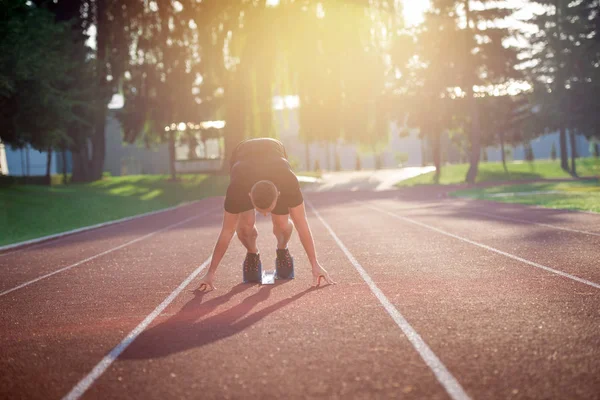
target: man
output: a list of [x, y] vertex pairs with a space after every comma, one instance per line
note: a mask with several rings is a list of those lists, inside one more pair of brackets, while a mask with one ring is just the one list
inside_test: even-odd
[[262, 263], [257, 243], [258, 232], [255, 223], [256, 211], [266, 216], [271, 214], [274, 235], [277, 241], [276, 258], [276, 276], [280, 279], [290, 279], [294, 278], [293, 260], [287, 247], [295, 226], [312, 268], [313, 285], [318, 286], [322, 278], [330, 284], [334, 283], [317, 259], [314, 243], [306, 215], [304, 201], [297, 178], [290, 167], [285, 149], [282, 143], [274, 139], [266, 138], [258, 138], [242, 141], [233, 151], [230, 163], [230, 183], [226, 193], [222, 228], [214, 249], [209, 269], [201, 279], [199, 289], [214, 289], [214, 275], [235, 233], [247, 251], [243, 266], [244, 282], [261, 282]]

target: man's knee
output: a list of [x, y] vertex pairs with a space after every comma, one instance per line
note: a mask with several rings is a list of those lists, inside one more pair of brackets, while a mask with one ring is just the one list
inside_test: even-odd
[[241, 226], [238, 226], [236, 231], [239, 238], [239, 239], [247, 241], [249, 240], [253, 240], [257, 239], [258, 235], [258, 232], [255, 225], [245, 225]]
[[293, 229], [293, 225], [292, 221], [288, 218], [284, 219], [273, 220], [273, 232], [276, 236], [285, 232], [287, 232], [292, 229]]

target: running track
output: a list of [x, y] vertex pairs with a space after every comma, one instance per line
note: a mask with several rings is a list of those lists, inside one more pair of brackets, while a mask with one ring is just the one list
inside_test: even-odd
[[[94, 230], [0, 254], [0, 399], [139, 398], [157, 399], [288, 398], [525, 399], [600, 399], [600, 215], [569, 212], [440, 197], [433, 191], [406, 190], [389, 192], [309, 193], [309, 217], [321, 262], [339, 284], [312, 290], [308, 264], [296, 234], [289, 245], [296, 259], [296, 279], [271, 286], [241, 285], [242, 247], [235, 238], [218, 271], [215, 292], [196, 292], [197, 273], [201, 275], [219, 230], [221, 199], [209, 199], [168, 212]], [[258, 217], [263, 264], [271, 268], [274, 262], [273, 240], [267, 218]]]

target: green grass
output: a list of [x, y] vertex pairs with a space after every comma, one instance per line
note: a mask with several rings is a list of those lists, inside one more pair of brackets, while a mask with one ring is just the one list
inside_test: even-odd
[[[538, 160], [532, 163], [524, 162], [515, 162], [507, 164], [508, 174], [503, 169], [502, 163], [496, 162], [480, 163], [479, 167], [479, 171], [476, 182], [486, 182], [516, 180], [544, 179], [571, 178], [571, 175], [561, 169], [559, 161], [543, 160]], [[469, 166], [468, 164], [443, 165], [440, 178], [438, 184], [444, 185], [465, 183], [464, 182]], [[600, 176], [600, 159], [588, 158], [577, 159], [577, 169], [578, 175], [583, 177], [590, 176]], [[397, 183], [396, 186], [400, 187], [436, 184], [434, 177], [435, 173], [431, 172]]]
[[[46, 186], [14, 184], [0, 187], [0, 246], [27, 240], [148, 212], [207, 197], [224, 195], [229, 181], [229, 176], [191, 174], [178, 176], [179, 182], [170, 182], [168, 175], [148, 175], [113, 177], [106, 174], [102, 180], [88, 184], [78, 184], [62, 185], [62, 175], [52, 176], [52, 186]], [[298, 172], [298, 175], [320, 177], [320, 173], [310, 172]]]
[[88, 184], [77, 184], [54, 186], [14, 185], [0, 188], [0, 245], [4, 245], [104, 222], [144, 213], [211, 196], [224, 195], [229, 180], [228, 176], [208, 175], [181, 175], [179, 182], [170, 182], [168, 176], [154, 175], [139, 176], [105, 177], [99, 181]]
[[[581, 181], [554, 183], [542, 183], [511, 185], [502, 185], [485, 188], [461, 190], [451, 193], [452, 197], [464, 197], [497, 201], [501, 202], [525, 204], [530, 205], [538, 205], [550, 208], [578, 210], [600, 212], [600, 181]], [[530, 193], [532, 192], [560, 192], [558, 193]], [[506, 196], [496, 197], [497, 194], [509, 194]]]

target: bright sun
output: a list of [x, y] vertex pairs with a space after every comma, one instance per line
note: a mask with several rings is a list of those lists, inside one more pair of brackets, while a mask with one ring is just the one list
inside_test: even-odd
[[414, 26], [419, 24], [423, 22], [423, 14], [429, 6], [429, 0], [405, 0], [403, 3], [403, 11], [405, 22], [407, 26]]
[[[403, 11], [405, 22], [408, 27], [417, 25], [423, 22], [423, 13], [430, 6], [429, 0], [403, 0]], [[279, 6], [280, 0], [266, 0], [266, 7], [274, 7]], [[318, 5], [322, 7], [321, 3]]]

